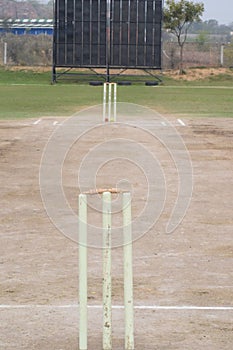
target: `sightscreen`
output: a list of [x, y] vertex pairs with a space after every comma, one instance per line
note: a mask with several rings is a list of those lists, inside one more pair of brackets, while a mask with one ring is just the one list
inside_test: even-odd
[[162, 9], [162, 0], [55, 0], [54, 41], [54, 65], [58, 67], [84, 67], [103, 68], [107, 67], [112, 68], [161, 68], [161, 31]]

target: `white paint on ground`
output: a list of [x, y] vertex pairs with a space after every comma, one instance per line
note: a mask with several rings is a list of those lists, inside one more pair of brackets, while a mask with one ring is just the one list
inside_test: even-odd
[[[186, 305], [180, 306], [176, 305], [172, 306], [152, 305], [135, 305], [134, 308], [136, 310], [163, 310], [190, 311], [194, 311], [198, 310], [203, 311], [233, 311], [233, 306], [204, 306]], [[77, 304], [51, 305], [35, 304], [16, 305], [2, 304], [1, 306], [0, 304], [0, 309], [31, 309], [35, 308], [54, 309], [62, 309], [77, 308], [80, 306]], [[88, 305], [88, 308], [93, 309], [101, 309], [104, 307], [101, 305]], [[113, 304], [112, 309], [124, 309], [124, 305], [114, 305]]]
[[178, 123], [183, 126], [187, 126], [186, 125], [181, 119], [177, 119]]
[[41, 121], [41, 119], [36, 120], [33, 124], [35, 125], [38, 125]]

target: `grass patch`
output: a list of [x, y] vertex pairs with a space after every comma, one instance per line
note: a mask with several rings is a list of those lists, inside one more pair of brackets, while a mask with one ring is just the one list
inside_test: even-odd
[[25, 118], [47, 116], [67, 116], [71, 115], [82, 108], [100, 103], [102, 90], [98, 88], [90, 87], [88, 85], [78, 86], [68, 85], [70, 86], [58, 85], [51, 86], [49, 85], [24, 85], [22, 86], [10, 85], [0, 86], [0, 106], [1, 104], [0, 115], [0, 119], [15, 118]]
[[[1, 78], [0, 91], [0, 118], [5, 119], [30, 118], [46, 116], [69, 116], [81, 109], [85, 107], [97, 105], [102, 103], [102, 87], [94, 87], [87, 84], [80, 85], [76, 84], [67, 84], [60, 83], [56, 85], [50, 85], [51, 72], [35, 72], [26, 70], [16, 71], [10, 71], [1, 69], [0, 74]], [[152, 108], [163, 114], [179, 114], [196, 116], [233, 117], [233, 96], [232, 83], [228, 76], [212, 76], [204, 81], [194, 82], [176, 81], [170, 77], [165, 77], [163, 85], [152, 87], [134, 84], [131, 86], [118, 86], [118, 102], [124, 102], [135, 103]], [[223, 84], [226, 88], [222, 88]]]
[[166, 114], [182, 114], [203, 115], [223, 117], [233, 117], [233, 94], [231, 89], [212, 88], [178, 87], [179, 86], [173, 87], [162, 86], [154, 88], [146, 87], [141, 88], [137, 87], [133, 87], [125, 89], [124, 95], [120, 90], [119, 96], [122, 100], [124, 97], [124, 102], [132, 102], [144, 105], [156, 110], [161, 113]]
[[14, 70], [0, 68], [0, 85], [25, 84], [36, 84], [34, 85], [43, 84], [50, 84], [51, 80], [51, 72], [48, 71], [44, 72], [40, 72], [26, 69]]

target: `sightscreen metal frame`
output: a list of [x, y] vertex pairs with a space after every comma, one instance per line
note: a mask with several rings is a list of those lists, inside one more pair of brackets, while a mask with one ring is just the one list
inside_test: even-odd
[[162, 10], [163, 0], [55, 0], [54, 7], [54, 25], [53, 48], [53, 77], [56, 81], [56, 68], [59, 67], [68, 69], [77, 68], [88, 68], [93, 69], [104, 68], [108, 77], [110, 69], [161, 69], [161, 40]]

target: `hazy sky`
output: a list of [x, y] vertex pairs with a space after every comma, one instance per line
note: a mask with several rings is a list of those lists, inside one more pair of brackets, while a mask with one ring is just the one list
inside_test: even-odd
[[195, 2], [203, 2], [205, 7], [205, 11], [203, 15], [203, 20], [214, 19], [216, 19], [219, 23], [220, 24], [228, 24], [232, 22], [233, 22], [233, 0], [195, 0]]
[[[216, 19], [219, 23], [220, 24], [228, 24], [232, 22], [233, 22], [233, 0], [193, 0], [196, 2], [203, 2], [205, 6], [205, 11], [203, 16], [203, 20], [214, 19]], [[39, 1], [45, 2], [49, 1], [47, 0], [41, 0]]]

